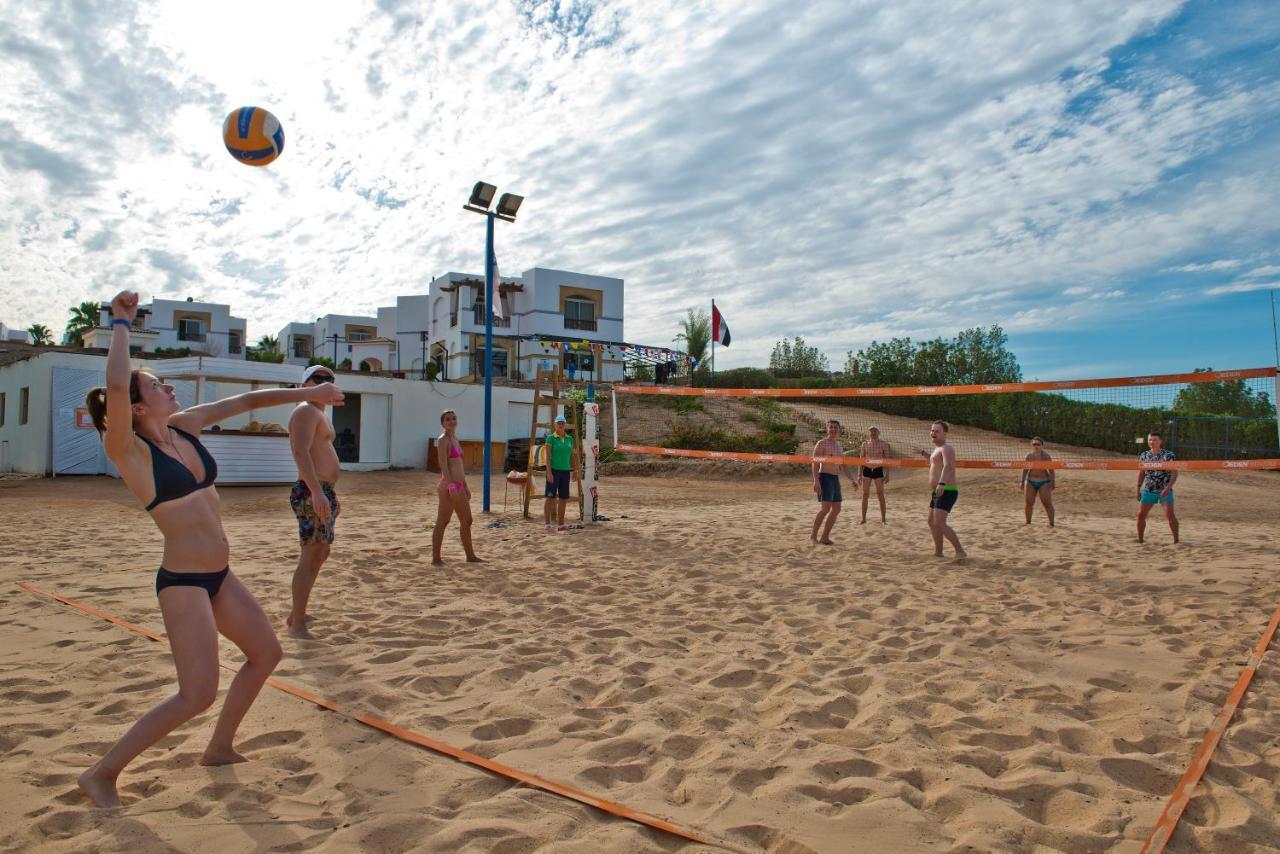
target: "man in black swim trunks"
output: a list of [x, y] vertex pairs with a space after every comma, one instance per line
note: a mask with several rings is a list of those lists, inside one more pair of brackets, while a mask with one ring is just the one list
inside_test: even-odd
[[929, 526], [934, 543], [936, 557], [943, 557], [943, 543], [944, 539], [954, 547], [957, 562], [962, 562], [967, 556], [949, 522], [949, 515], [958, 498], [958, 487], [956, 483], [956, 456], [954, 448], [946, 442], [950, 426], [944, 421], [936, 421], [931, 426], [930, 437], [934, 445], [934, 450], [917, 449], [923, 455], [928, 457], [930, 462], [930, 497]]
[[[847, 464], [832, 462], [820, 462], [816, 460], [812, 463], [813, 489], [820, 502], [820, 508], [813, 522], [811, 540], [814, 544], [831, 545], [830, 533], [841, 510], [842, 496], [840, 487], [839, 474], [842, 469], [852, 479], [852, 474]], [[842, 457], [845, 451], [840, 440], [841, 426], [837, 420], [830, 420], [827, 425], [826, 437], [814, 444], [813, 457]]]
[[[871, 483], [874, 482], [883, 525], [887, 523], [885, 491], [889, 478], [890, 469], [880, 466], [862, 465], [856, 485], [861, 487], [862, 496], [861, 503], [861, 525], [866, 523]], [[894, 456], [889, 443], [880, 439], [880, 432], [878, 427], [873, 426], [868, 429], [869, 440], [862, 444], [861, 456], [869, 460], [880, 460]]]

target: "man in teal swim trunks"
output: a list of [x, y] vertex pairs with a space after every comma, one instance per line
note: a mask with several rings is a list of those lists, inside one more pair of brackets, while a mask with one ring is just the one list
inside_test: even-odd
[[[1136, 495], [1139, 505], [1137, 520], [1137, 536], [1139, 543], [1144, 542], [1146, 519], [1151, 509], [1158, 504], [1163, 506], [1175, 545], [1179, 540], [1179, 525], [1174, 508], [1173, 486], [1178, 477], [1178, 471], [1157, 469], [1139, 469]], [[1151, 431], [1147, 436], [1148, 449], [1139, 455], [1139, 462], [1163, 462], [1175, 460], [1175, 454], [1162, 447], [1163, 438], [1159, 431]]]
[[948, 424], [944, 421], [936, 421], [931, 426], [930, 437], [935, 447], [932, 451], [925, 449], [916, 449], [930, 460], [930, 486], [931, 492], [929, 518], [929, 525], [935, 548], [935, 557], [943, 557], [943, 539], [954, 547], [957, 562], [963, 561], [967, 556], [949, 522], [949, 514], [958, 499], [958, 487], [956, 483], [956, 456], [954, 448], [947, 443]]

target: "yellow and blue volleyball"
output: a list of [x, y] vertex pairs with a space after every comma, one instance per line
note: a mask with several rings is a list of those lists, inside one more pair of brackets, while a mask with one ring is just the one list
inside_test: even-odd
[[275, 160], [284, 149], [284, 134], [282, 126], [275, 116], [265, 109], [249, 106], [233, 110], [226, 118], [223, 128], [224, 143], [229, 153], [240, 162], [255, 166], [264, 166]]

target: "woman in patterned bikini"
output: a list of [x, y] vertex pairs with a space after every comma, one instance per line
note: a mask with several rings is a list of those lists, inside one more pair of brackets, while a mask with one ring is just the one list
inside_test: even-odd
[[[1020, 487], [1025, 495], [1025, 512], [1026, 524], [1031, 524], [1037, 494], [1043, 506], [1051, 527], [1055, 527], [1055, 511], [1052, 500], [1053, 491], [1056, 485], [1055, 473], [1054, 469], [1032, 469], [1022, 471]], [[1050, 455], [1043, 450], [1043, 440], [1038, 436], [1031, 439], [1032, 452], [1026, 455], [1025, 460], [1029, 462], [1036, 461], [1051, 461]]]

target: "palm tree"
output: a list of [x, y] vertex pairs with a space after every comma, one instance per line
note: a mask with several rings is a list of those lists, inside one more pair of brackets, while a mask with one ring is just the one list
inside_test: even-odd
[[687, 317], [679, 321], [680, 331], [675, 337], [675, 341], [684, 343], [686, 354], [700, 366], [706, 357], [711, 337], [710, 317], [707, 311], [701, 310], [688, 309]]
[[27, 328], [27, 332], [31, 339], [31, 343], [38, 346], [49, 346], [53, 344], [52, 333], [45, 325], [36, 323]]
[[67, 343], [77, 346], [81, 346], [81, 336], [86, 332], [97, 327], [100, 322], [100, 304], [94, 301], [85, 301], [69, 309], [71, 317], [66, 326], [64, 339]]
[[276, 336], [262, 335], [256, 345], [256, 349], [262, 352], [275, 353], [279, 350], [278, 338]]

